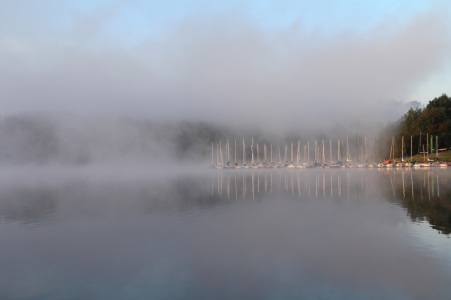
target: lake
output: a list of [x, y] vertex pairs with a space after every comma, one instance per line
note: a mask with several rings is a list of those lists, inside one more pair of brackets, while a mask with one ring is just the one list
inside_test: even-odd
[[0, 299], [451, 299], [451, 170], [435, 168], [427, 169], [382, 169], [206, 170], [184, 167], [163, 170], [119, 166], [69, 168], [47, 167], [5, 167], [0, 173]]

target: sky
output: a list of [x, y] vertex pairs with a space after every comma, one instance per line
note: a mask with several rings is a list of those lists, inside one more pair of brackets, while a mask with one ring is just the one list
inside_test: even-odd
[[276, 128], [290, 128], [294, 126], [318, 126], [360, 119], [371, 121], [390, 119], [401, 114], [406, 102], [418, 101], [424, 105], [444, 92], [451, 96], [451, 2], [428, 0], [392, 1], [339, 1], [325, 0], [239, 1], [171, 0], [167, 1], [49, 0], [1, 0], [0, 5], [0, 100], [3, 115], [37, 111], [113, 115], [133, 115], [159, 120], [191, 120], [214, 121], [238, 125], [252, 125]]

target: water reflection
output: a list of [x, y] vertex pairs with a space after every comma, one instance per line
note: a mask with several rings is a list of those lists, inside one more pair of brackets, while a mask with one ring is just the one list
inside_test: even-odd
[[[331, 299], [448, 299], [451, 291], [449, 285], [451, 277], [450, 239], [438, 232], [449, 234], [450, 222], [450, 172], [446, 170], [351, 170], [344, 169], [250, 170], [213, 170], [163, 177], [159, 174], [123, 179], [107, 178], [99, 180], [83, 176], [36, 182], [0, 182], [0, 239], [2, 243], [0, 283], [0, 298], [60, 299], [69, 294], [78, 299], [114, 298], [135, 299]], [[430, 230], [427, 221], [436, 229]]]
[[[368, 180], [372, 180], [374, 175], [366, 172], [359, 173], [342, 171], [307, 171], [289, 171], [285, 170], [277, 171], [264, 171], [247, 172], [223, 171], [221, 170], [212, 175], [211, 184], [211, 196], [216, 195], [221, 198], [225, 197], [230, 200], [230, 190], [232, 187], [235, 191], [235, 200], [240, 194], [243, 199], [250, 198], [254, 199], [259, 196], [263, 196], [263, 194], [282, 193], [300, 198], [308, 198], [312, 197], [319, 198], [340, 198], [344, 197], [348, 199], [354, 196], [358, 198], [363, 197], [368, 198]], [[223, 189], [224, 184], [226, 185], [226, 193]]]
[[441, 170], [424, 170], [420, 171], [403, 171], [390, 173], [390, 179], [393, 199], [397, 200], [402, 199], [402, 204], [406, 209], [412, 221], [422, 221], [427, 220], [431, 225], [435, 229], [441, 233], [449, 235], [451, 232], [451, 192], [449, 184], [451, 178], [449, 172]]
[[143, 182], [104, 182], [100, 184], [89, 183], [80, 179], [63, 182], [58, 185], [53, 184], [0, 186], [0, 222], [18, 222], [22, 224], [40, 226], [53, 221], [58, 214], [63, 214], [76, 217], [92, 217], [103, 215], [147, 214], [157, 212], [181, 212], [229, 204], [223, 200], [256, 199], [276, 197], [292, 197], [300, 199], [316, 199], [357, 200], [372, 201], [376, 199], [383, 199], [403, 206], [407, 211], [412, 221], [428, 221], [433, 228], [444, 234], [451, 234], [451, 189], [449, 185], [451, 174], [448, 170], [435, 169], [427, 170], [345, 170], [313, 170], [279, 170], [213, 171], [207, 175], [211, 178], [206, 180], [204, 173], [193, 176], [174, 177], [170, 181], [153, 178]]
[[[226, 196], [230, 200], [230, 192], [224, 195], [222, 188], [224, 181], [229, 192], [232, 181], [235, 192], [234, 199], [238, 199], [238, 194], [243, 199], [253, 199], [273, 194], [283, 194], [301, 199], [330, 197], [336, 199], [361, 199], [365, 200], [377, 198], [383, 198], [405, 207], [412, 221], [428, 221], [432, 227], [442, 233], [451, 234], [451, 189], [448, 183], [451, 178], [451, 173], [446, 170], [437, 169], [429, 170], [421, 170], [410, 169], [406, 170], [361, 171], [333, 170], [306, 170], [299, 171], [275, 170], [263, 170], [243, 172], [227, 171], [217, 171], [210, 183], [213, 196], [216, 192], [220, 199]], [[273, 179], [278, 184], [273, 185]], [[247, 186], [251, 187], [248, 193]], [[261, 191], [260, 184], [264, 187]]]
[[48, 187], [24, 188], [13, 188], [3, 189], [0, 195], [0, 221], [5, 222], [12, 222], [17, 221], [22, 224], [29, 225], [42, 225], [52, 221], [56, 211], [58, 198], [53, 189]]

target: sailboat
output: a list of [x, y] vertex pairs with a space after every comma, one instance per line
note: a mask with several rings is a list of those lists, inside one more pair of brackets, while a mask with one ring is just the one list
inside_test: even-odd
[[254, 142], [252, 137], [251, 152], [251, 167], [253, 168], [257, 168], [257, 165], [255, 164], [254, 157], [254, 146], [253, 148]]
[[211, 167], [213, 168], [215, 167], [214, 160], [214, 142], [212, 142], [211, 145], [212, 154], [211, 159]]
[[423, 149], [423, 162], [418, 165], [421, 167], [429, 167], [431, 166], [429, 162], [427, 162], [426, 157], [426, 153], [428, 152], [425, 152], [424, 145], [424, 144], [422, 145]]
[[216, 168], [218, 169], [222, 169], [224, 164], [223, 163], [223, 157], [222, 150], [221, 139], [219, 144], [217, 144], [216, 155], [217, 153]]
[[298, 142], [297, 151], [296, 168], [304, 168], [304, 166], [305, 165], [301, 164], [301, 158], [300, 143], [300, 139]]
[[[402, 162], [404, 167], [411, 167], [412, 165], [411, 161], [409, 162], [405, 160], [404, 159], [405, 146], [404, 140], [404, 136], [402, 136]], [[412, 145], [412, 142], [411, 143]]]
[[230, 168], [231, 167], [230, 158], [230, 151], [229, 142], [227, 138], [226, 140], [226, 149], [225, 147], [226, 153], [226, 162], [224, 166], [222, 167], [226, 168]]
[[257, 143], [257, 168], [264, 168], [265, 165], [263, 161], [260, 161], [260, 155], [259, 144]]
[[286, 164], [286, 167], [289, 168], [295, 168], [294, 162], [293, 159], [293, 141], [291, 144], [291, 157], [290, 162]]
[[304, 145], [304, 166], [305, 168], [309, 168], [313, 167], [313, 164], [310, 163], [310, 144], [308, 140], [306, 145]]
[[323, 141], [322, 139], [322, 156], [321, 167], [324, 168], [328, 167], [326, 160], [325, 149], [324, 139]]
[[333, 168], [340, 168], [344, 167], [344, 166], [341, 160], [341, 147], [340, 140], [337, 140], [337, 160], [334, 162], [332, 162], [332, 150], [331, 146], [330, 149], [331, 155], [330, 153], [331, 160], [330, 167]]
[[439, 150], [438, 152], [439, 147], [438, 142], [438, 136], [436, 136], [435, 146], [436, 152], [436, 166], [441, 168], [445, 168], [449, 166], [448, 165], [446, 162], [440, 162], [439, 159], [438, 154]]
[[392, 142], [390, 148], [389, 160], [384, 160], [384, 167], [389, 168], [393, 167], [394, 150], [394, 137], [392, 137]]
[[348, 135], [347, 138], [347, 153], [345, 167], [348, 168], [352, 166], [352, 160], [350, 158], [349, 146]]
[[273, 159], [273, 146], [274, 145], [270, 144], [270, 162], [269, 166], [270, 168], [274, 168], [276, 167], [275, 163]]
[[241, 168], [241, 167], [237, 162], [237, 140], [235, 137], [235, 147], [234, 151], [235, 149], [234, 154], [234, 168], [239, 169], [237, 168]]
[[245, 146], [245, 142], [243, 137], [242, 152], [242, 162], [243, 168], [249, 168], [246, 163], [246, 159]]

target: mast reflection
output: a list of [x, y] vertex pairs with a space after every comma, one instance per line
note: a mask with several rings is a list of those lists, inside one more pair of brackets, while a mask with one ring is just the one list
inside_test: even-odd
[[[451, 234], [451, 189], [449, 185], [451, 172], [439, 169], [410, 169], [373, 171], [361, 170], [325, 170], [262, 170], [246, 172], [225, 171], [230, 172], [224, 180], [223, 171], [219, 171], [213, 183], [212, 191], [216, 191], [221, 198], [225, 192], [228, 199], [230, 198], [230, 181], [234, 182], [235, 200], [240, 193], [243, 199], [257, 199], [268, 196], [277, 198], [282, 195], [302, 199], [346, 199], [351, 202], [360, 200], [371, 201], [381, 199], [398, 204], [405, 208], [412, 221], [429, 221], [432, 227], [445, 234]], [[223, 180], [227, 181], [227, 192], [222, 191]], [[250, 195], [246, 192], [250, 184]], [[272, 186], [275, 179], [276, 185]], [[242, 179], [240, 184], [239, 175]]]

